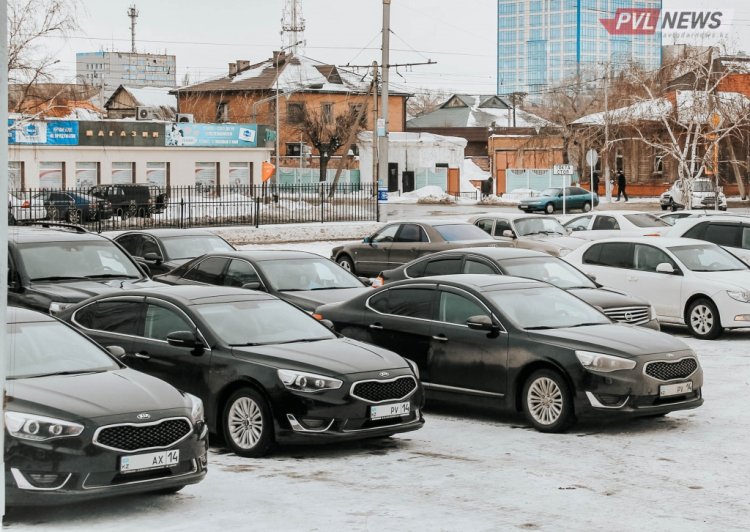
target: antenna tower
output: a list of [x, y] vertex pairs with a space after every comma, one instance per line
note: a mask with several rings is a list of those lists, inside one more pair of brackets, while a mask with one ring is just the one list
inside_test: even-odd
[[297, 54], [299, 44], [305, 45], [304, 37], [305, 21], [302, 15], [301, 0], [285, 0], [283, 10], [281, 22], [282, 26], [281, 34], [282, 38], [282, 46], [285, 50], [289, 50], [293, 54]]
[[131, 52], [134, 53], [136, 52], [135, 41], [135, 32], [136, 20], [139, 16], [139, 12], [136, 8], [135, 3], [128, 8], [127, 14], [131, 21], [130, 27], [131, 35]]

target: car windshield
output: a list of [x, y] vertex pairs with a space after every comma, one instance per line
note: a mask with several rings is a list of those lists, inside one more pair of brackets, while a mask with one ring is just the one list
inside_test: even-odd
[[554, 287], [547, 287], [500, 290], [484, 293], [498, 309], [519, 327], [526, 330], [541, 329], [555, 329], [560, 328], [611, 323], [607, 317], [593, 307], [574, 296], [564, 291]]
[[745, 270], [749, 269], [747, 265], [717, 245], [709, 244], [702, 245], [696, 244], [697, 245], [676, 246], [668, 248], [680, 261], [685, 267], [692, 271], [699, 272], [715, 272]]
[[18, 245], [18, 252], [31, 281], [58, 280], [86, 278], [105, 278], [109, 277], [130, 278], [141, 278], [142, 274], [136, 266], [121, 249], [107, 239], [80, 241], [32, 242]]
[[709, 181], [705, 181], [695, 180], [693, 183], [693, 192], [713, 192], [714, 190], [713, 184]]
[[114, 360], [89, 340], [62, 324], [55, 321], [44, 321], [7, 324], [9, 348], [5, 363], [8, 379], [35, 377], [62, 373], [73, 374], [114, 370], [120, 367]]
[[562, 189], [560, 188], [550, 188], [543, 190], [540, 194], [540, 196], [550, 196], [555, 197], [562, 193]]
[[446, 224], [442, 225], [433, 225], [433, 227], [442, 237], [446, 242], [472, 240], [481, 240], [494, 241], [494, 239], [484, 231], [476, 226], [469, 224]]
[[232, 346], [275, 344], [333, 339], [337, 337], [328, 328], [301, 310], [288, 303], [275, 299], [265, 299], [263, 300], [246, 300], [199, 305], [193, 308], [205, 321], [216, 336], [223, 341]]
[[520, 277], [529, 278], [549, 283], [562, 289], [583, 288], [597, 288], [591, 279], [563, 260], [551, 257], [528, 257], [500, 260], [498, 264], [504, 274]]
[[204, 254], [214, 252], [233, 251], [233, 247], [221, 238], [215, 235], [202, 235], [196, 236], [187, 236], [163, 237], [162, 241], [168, 257], [172, 260], [187, 259], [195, 258]]
[[551, 218], [535, 217], [516, 219], [515, 224], [518, 236], [523, 236], [540, 234], [553, 235], [565, 235], [567, 230], [556, 220]]
[[344, 288], [352, 288], [363, 287], [362, 282], [356, 277], [331, 261], [323, 258], [306, 258], [302, 259], [292, 259], [259, 261], [257, 265], [270, 286], [276, 291], [299, 291]]
[[627, 214], [623, 217], [634, 225], [638, 227], [651, 227], [668, 226], [670, 225], [656, 216], [648, 213], [640, 213], [636, 214]]

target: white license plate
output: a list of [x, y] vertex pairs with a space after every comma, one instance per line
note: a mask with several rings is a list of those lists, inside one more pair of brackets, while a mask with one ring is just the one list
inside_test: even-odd
[[370, 406], [370, 419], [372, 420], [383, 419], [393, 417], [407, 416], [410, 412], [410, 402], [404, 402], [402, 403], [397, 403], [380, 405]]
[[179, 450], [165, 451], [138, 455], [122, 456], [120, 459], [120, 469], [121, 473], [130, 473], [154, 469], [166, 468], [174, 466], [179, 463]]
[[682, 395], [687, 394], [692, 392], [693, 388], [693, 383], [690, 381], [687, 382], [674, 384], [664, 385], [660, 385], [659, 389], [660, 397], [665, 397], [677, 395]]

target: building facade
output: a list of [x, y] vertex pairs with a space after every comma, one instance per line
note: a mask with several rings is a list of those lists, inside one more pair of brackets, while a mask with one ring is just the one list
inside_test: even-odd
[[99, 88], [106, 100], [120, 85], [134, 87], [176, 87], [176, 59], [175, 55], [99, 51], [76, 53], [76, 76], [80, 82]]
[[[634, 62], [651, 71], [661, 66], [661, 30], [658, 23], [658, 13], [662, 6], [661, 0], [498, 0], [497, 94], [527, 93], [531, 99], [542, 94], [546, 89], [578, 77], [593, 81], [602, 78], [608, 65], [612, 72], [618, 72]], [[628, 34], [627, 28], [615, 22], [608, 31], [605, 22], [619, 21], [618, 9], [653, 10], [649, 19], [640, 19], [641, 30], [639, 34]]]

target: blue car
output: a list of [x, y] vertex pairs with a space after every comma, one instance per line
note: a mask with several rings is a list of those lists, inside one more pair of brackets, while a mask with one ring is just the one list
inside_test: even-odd
[[[557, 210], [563, 210], [563, 198], [565, 200], [565, 210], [568, 211], [577, 209], [588, 213], [592, 207], [592, 192], [579, 187], [565, 187], [565, 197], [563, 197], [563, 187], [554, 187], [543, 190], [539, 196], [522, 199], [519, 205], [519, 209], [525, 212], [529, 212], [542, 211], [548, 214], [552, 214]], [[593, 206], [598, 206], [599, 202], [598, 194], [593, 193]]]

